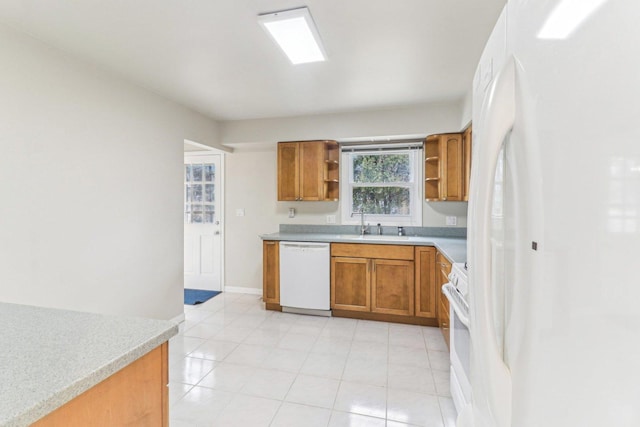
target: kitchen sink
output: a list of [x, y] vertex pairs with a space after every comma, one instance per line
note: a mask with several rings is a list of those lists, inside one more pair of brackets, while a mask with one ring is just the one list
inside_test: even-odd
[[376, 241], [404, 241], [409, 240], [409, 236], [385, 235], [377, 235], [373, 234], [361, 235], [356, 235], [344, 234], [335, 236], [340, 239], [351, 240]]

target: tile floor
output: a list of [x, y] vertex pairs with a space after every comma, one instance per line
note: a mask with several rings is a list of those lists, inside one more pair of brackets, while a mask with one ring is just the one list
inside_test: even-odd
[[401, 427], [411, 426], [455, 427], [455, 411], [449, 391], [449, 367], [446, 346], [438, 329], [434, 328], [337, 318], [327, 318], [266, 311], [260, 297], [253, 295], [224, 293], [199, 306], [185, 306], [186, 319], [179, 334], [170, 341], [170, 418], [172, 427], [239, 427], [277, 426], [334, 427], [342, 426]]

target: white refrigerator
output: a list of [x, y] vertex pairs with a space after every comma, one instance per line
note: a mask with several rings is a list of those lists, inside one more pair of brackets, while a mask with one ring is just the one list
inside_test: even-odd
[[507, 3], [480, 61], [474, 82], [473, 115], [474, 137], [468, 236], [472, 402], [459, 413], [457, 427], [569, 427], [640, 426], [640, 2], [629, 0], [512, 0]]

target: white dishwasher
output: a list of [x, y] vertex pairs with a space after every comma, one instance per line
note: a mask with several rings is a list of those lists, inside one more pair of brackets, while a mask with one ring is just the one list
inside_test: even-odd
[[330, 316], [330, 243], [302, 242], [291, 242], [281, 241], [279, 253], [280, 281], [280, 304], [284, 311], [307, 314]]

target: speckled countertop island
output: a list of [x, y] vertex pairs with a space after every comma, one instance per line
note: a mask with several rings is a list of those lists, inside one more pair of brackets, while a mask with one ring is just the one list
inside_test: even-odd
[[172, 322], [148, 319], [111, 316], [4, 303], [0, 303], [0, 350], [0, 427], [27, 426], [66, 403], [139, 358], [177, 334], [178, 326]]

